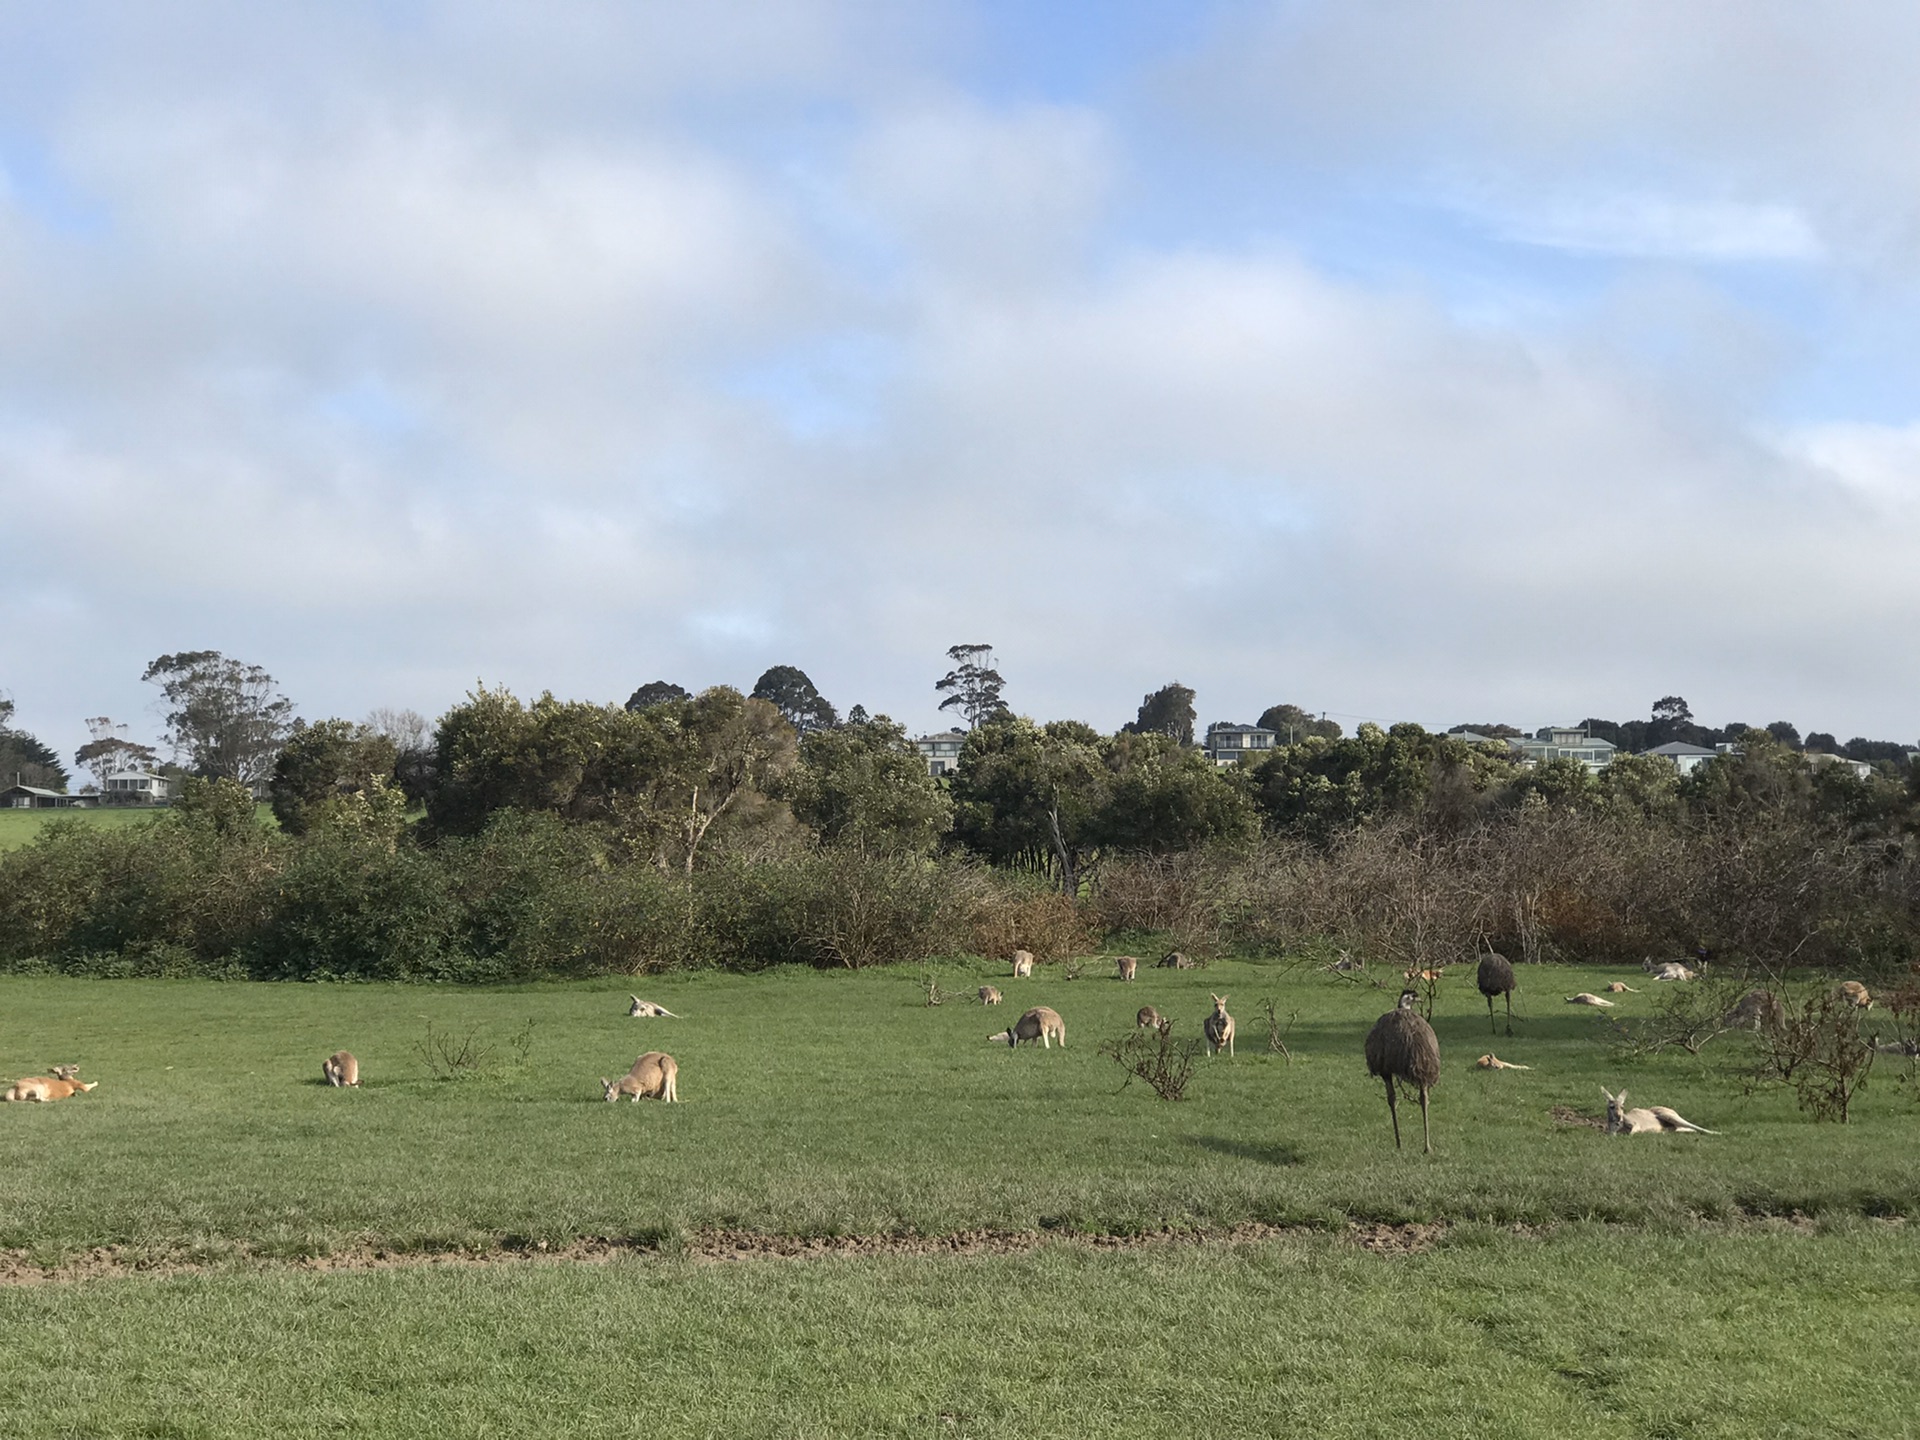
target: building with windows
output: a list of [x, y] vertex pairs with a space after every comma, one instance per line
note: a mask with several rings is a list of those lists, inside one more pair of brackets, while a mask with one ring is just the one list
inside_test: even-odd
[[1274, 750], [1277, 735], [1275, 731], [1254, 726], [1217, 724], [1209, 728], [1204, 748], [1207, 755], [1218, 767], [1250, 760], [1257, 760]]
[[1721, 751], [1684, 742], [1674, 741], [1654, 748], [1644, 753], [1662, 757], [1673, 763], [1681, 776], [1689, 775], [1700, 766], [1718, 757]]
[[1597, 773], [1610, 765], [1617, 748], [1609, 741], [1590, 736], [1583, 727], [1549, 727], [1539, 730], [1535, 736], [1510, 739], [1507, 744], [1526, 762], [1536, 764], [1551, 760], [1565, 758], [1580, 761], [1591, 773]]
[[936, 777], [950, 774], [957, 769], [960, 751], [968, 732], [956, 728], [944, 733], [916, 737], [911, 742], [925, 759], [929, 775]]
[[106, 777], [102, 797], [106, 804], [123, 805], [150, 805], [167, 803], [171, 793], [171, 782], [164, 777], [136, 770], [115, 771]]
[[88, 795], [74, 795], [22, 784], [17, 784], [0, 790], [0, 808], [89, 808], [95, 803], [95, 797]]

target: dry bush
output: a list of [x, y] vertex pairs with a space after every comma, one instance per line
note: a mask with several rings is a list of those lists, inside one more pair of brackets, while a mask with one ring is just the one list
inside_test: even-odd
[[1041, 893], [1002, 884], [974, 897], [968, 928], [968, 947], [982, 956], [1007, 957], [1016, 949], [1030, 950], [1038, 963], [1052, 963], [1089, 952], [1098, 944], [1094, 916], [1069, 897], [1055, 893]]
[[1785, 1007], [1783, 1023], [1762, 1030], [1760, 1058], [1750, 1077], [1751, 1084], [1784, 1083], [1791, 1087], [1801, 1108], [1810, 1111], [1817, 1120], [1848, 1121], [1851, 1099], [1865, 1086], [1877, 1052], [1873, 1037], [1861, 1033], [1862, 1011], [1824, 987]]
[[1127, 1074], [1122, 1090], [1136, 1077], [1144, 1081], [1164, 1100], [1182, 1101], [1202, 1044], [1195, 1040], [1173, 1040], [1173, 1022], [1163, 1020], [1159, 1026], [1146, 1030], [1137, 1030], [1100, 1045], [1099, 1053], [1112, 1057]]

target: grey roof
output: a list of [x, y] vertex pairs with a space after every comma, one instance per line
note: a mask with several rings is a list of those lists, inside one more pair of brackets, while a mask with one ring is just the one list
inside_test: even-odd
[[0, 793], [24, 793], [36, 796], [54, 798], [67, 798], [63, 792], [29, 786], [22, 784], [17, 784], [0, 791]]
[[1654, 748], [1645, 753], [1670, 757], [1715, 757], [1718, 752], [1713, 749], [1699, 746], [1684, 742], [1675, 741]]

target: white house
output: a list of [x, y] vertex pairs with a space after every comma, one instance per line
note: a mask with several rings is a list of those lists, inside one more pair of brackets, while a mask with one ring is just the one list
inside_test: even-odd
[[130, 805], [148, 805], [164, 803], [170, 798], [171, 782], [164, 777], [137, 770], [123, 770], [110, 773], [106, 778], [102, 794], [103, 799], [109, 804]]
[[1678, 741], [1674, 741], [1652, 749], [1645, 753], [1665, 758], [1673, 763], [1681, 776], [1689, 775], [1700, 766], [1717, 757], [1721, 751]]
[[1278, 732], [1254, 726], [1216, 724], [1210, 728], [1206, 738], [1205, 753], [1218, 767], [1258, 759], [1273, 751]]
[[1525, 762], [1536, 764], [1555, 759], [1564, 758], [1579, 760], [1591, 773], [1598, 773], [1611, 763], [1617, 748], [1610, 742], [1590, 735], [1581, 727], [1550, 727], [1542, 728], [1535, 736], [1509, 739], [1508, 744]]
[[1806, 763], [1815, 770], [1838, 766], [1848, 768], [1857, 778], [1866, 779], [1873, 773], [1873, 767], [1870, 763], [1828, 753], [1810, 752], [1805, 755]]
[[926, 760], [929, 775], [936, 777], [953, 773], [957, 769], [959, 753], [968, 733], [957, 728], [944, 733], [917, 737], [911, 742]]

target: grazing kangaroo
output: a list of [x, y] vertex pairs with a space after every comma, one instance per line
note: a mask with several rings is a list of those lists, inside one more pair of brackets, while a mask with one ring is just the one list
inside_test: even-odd
[[1064, 1049], [1066, 1043], [1064, 1023], [1058, 1012], [1049, 1007], [1039, 1006], [1028, 1009], [1011, 1028], [988, 1036], [989, 1042], [1004, 1042], [1011, 1048], [1022, 1042], [1038, 1040], [1044, 1048], [1050, 1049], [1052, 1040], [1057, 1039]]
[[1609, 1103], [1605, 1129], [1607, 1133], [1624, 1135], [1686, 1132], [1691, 1133], [1718, 1134], [1686, 1120], [1668, 1106], [1653, 1106], [1629, 1110], [1625, 1108], [1627, 1094], [1624, 1090], [1616, 1096], [1601, 1088]]
[[1165, 968], [1179, 970], [1188, 970], [1194, 968], [1194, 961], [1183, 953], [1176, 950], [1171, 951], [1158, 962], [1158, 968]]
[[677, 1099], [677, 1063], [671, 1055], [656, 1051], [643, 1054], [637, 1058], [628, 1074], [615, 1081], [601, 1078], [605, 1100], [612, 1104], [622, 1095], [630, 1095], [634, 1104], [643, 1098], [658, 1098], [664, 1103], [674, 1103]]
[[681, 1018], [658, 1004], [642, 1000], [636, 995], [631, 996], [632, 1004], [628, 1012], [628, 1018]]
[[1874, 1002], [1866, 986], [1859, 981], [1849, 980], [1840, 983], [1833, 991], [1833, 997], [1860, 1009], [1872, 1009]]
[[1133, 982], [1136, 978], [1138, 963], [1137, 957], [1127, 956], [1117, 957], [1117, 968], [1118, 978], [1124, 982]]
[[1031, 978], [1034, 962], [1034, 957], [1031, 952], [1023, 949], [1017, 949], [1011, 955], [1012, 974], [1014, 978]]
[[1603, 1008], [1614, 1008], [1615, 1002], [1603, 998], [1589, 992], [1580, 992], [1566, 998], [1566, 1004]]
[[19, 1080], [0, 1097], [3, 1101], [49, 1102], [67, 1098], [74, 1094], [89, 1091], [96, 1087], [98, 1082], [80, 1082], [72, 1078], [27, 1077]]
[[1209, 1055], [1216, 1054], [1224, 1047], [1232, 1059], [1235, 1022], [1226, 1009], [1226, 995], [1212, 995], [1214, 1010], [1202, 1023], [1203, 1033], [1210, 1048]]
[[328, 1057], [323, 1063], [323, 1076], [327, 1084], [334, 1087], [358, 1087], [360, 1083], [358, 1059], [349, 1051], [341, 1050]]
[[996, 987], [988, 985], [979, 988], [978, 997], [983, 1006], [992, 1006], [1001, 1004], [1003, 1000], [1002, 992]]
[[1170, 1022], [1166, 1021], [1152, 1006], [1144, 1006], [1137, 1012], [1136, 1027], [1142, 1029], [1152, 1029], [1159, 1030], [1165, 1028]]

